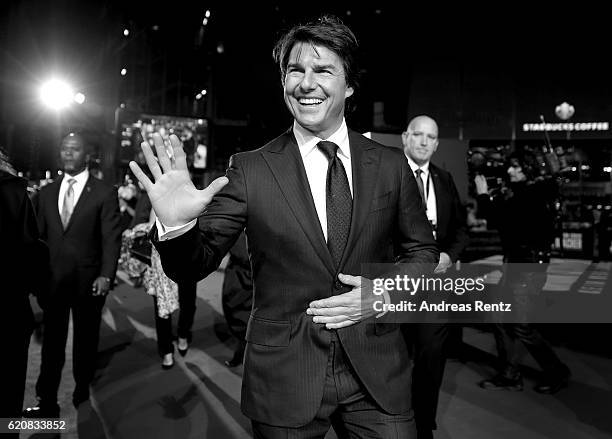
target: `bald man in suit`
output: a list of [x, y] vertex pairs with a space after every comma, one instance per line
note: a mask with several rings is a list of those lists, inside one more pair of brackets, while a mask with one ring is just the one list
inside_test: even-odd
[[[466, 215], [451, 174], [430, 162], [438, 146], [438, 126], [432, 118], [422, 115], [412, 119], [402, 137], [406, 157], [417, 182], [429, 222], [432, 224], [440, 251], [440, 259], [435, 272], [443, 273], [452, 268], [468, 242]], [[415, 361], [413, 375], [413, 391], [412, 396], [418, 435], [418, 439], [433, 438], [440, 385], [443, 378], [450, 325], [443, 323], [420, 323], [412, 326], [409, 330], [408, 338], [414, 342]]]

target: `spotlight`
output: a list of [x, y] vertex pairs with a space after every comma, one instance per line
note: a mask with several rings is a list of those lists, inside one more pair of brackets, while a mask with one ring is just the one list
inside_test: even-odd
[[40, 92], [40, 98], [45, 105], [55, 110], [59, 110], [69, 105], [75, 98], [72, 88], [65, 82], [57, 79], [52, 79], [42, 85]]
[[85, 95], [82, 93], [79, 92], [74, 95], [74, 101], [78, 104], [83, 104], [85, 101]]
[[127, 70], [126, 68], [122, 68], [120, 72], [121, 76], [125, 76], [127, 74]]
[[123, 34], [125, 37], [129, 36], [129, 28], [128, 30], [127, 28], [123, 30]]

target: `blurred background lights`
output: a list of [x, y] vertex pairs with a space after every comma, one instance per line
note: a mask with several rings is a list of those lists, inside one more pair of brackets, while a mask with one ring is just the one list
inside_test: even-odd
[[43, 103], [50, 108], [57, 110], [61, 109], [69, 105], [75, 98], [72, 88], [65, 82], [57, 79], [52, 79], [43, 84], [40, 90], [40, 97]]
[[127, 28], [123, 30], [123, 34], [125, 37], [129, 36], [129, 28], [128, 30]]
[[74, 101], [78, 104], [83, 104], [85, 101], [85, 95], [82, 93], [79, 92], [74, 95]]
[[120, 72], [121, 76], [125, 76], [127, 74], [127, 70], [126, 68], [122, 68]]

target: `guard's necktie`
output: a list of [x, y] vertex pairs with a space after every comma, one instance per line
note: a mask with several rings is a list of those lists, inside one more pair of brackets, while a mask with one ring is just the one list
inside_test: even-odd
[[425, 192], [425, 190], [422, 178], [421, 179], [421, 175], [424, 171], [420, 168], [418, 168], [415, 172], [416, 181], [418, 186], [418, 188], [424, 204], [424, 206], [427, 206], [427, 200]]
[[350, 227], [352, 211], [352, 199], [347, 175], [344, 167], [340, 159], [337, 155], [338, 145], [332, 142], [326, 141], [321, 141], [316, 146], [324, 153], [328, 160], [328, 165], [326, 185], [327, 241], [327, 245], [333, 260], [336, 268], [339, 266], [348, 238]]
[[68, 179], [68, 187], [65, 193], [62, 208], [61, 214], [61, 218], [64, 230], [65, 230], [70, 220], [74, 207], [74, 191], [73, 186], [77, 181], [73, 178]]

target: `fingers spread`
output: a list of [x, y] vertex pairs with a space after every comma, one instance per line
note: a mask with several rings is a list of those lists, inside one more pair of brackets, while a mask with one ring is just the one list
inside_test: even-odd
[[171, 162], [169, 155], [162, 137], [158, 133], [154, 133], [152, 137], [156, 148], [157, 158], [164, 172], [168, 172], [172, 169]]
[[158, 161], [154, 155], [148, 142], [141, 142], [141, 148], [144, 154], [147, 165], [153, 176], [156, 182], [162, 176], [162, 172], [159, 166]]
[[129, 166], [133, 173], [143, 186], [148, 193], [153, 184], [148, 177], [134, 161], [129, 162]]
[[172, 150], [176, 169], [181, 170], [187, 170], [186, 155], [183, 148], [182, 144], [176, 135], [170, 135], [170, 142], [172, 146]]
[[201, 192], [202, 196], [207, 199], [212, 199], [224, 186], [228, 184], [229, 180], [227, 177], [223, 176], [216, 179], [207, 187]]

